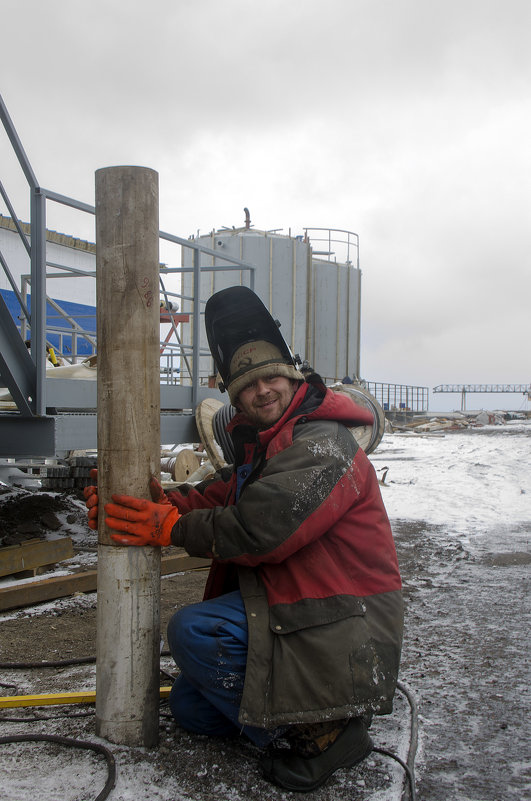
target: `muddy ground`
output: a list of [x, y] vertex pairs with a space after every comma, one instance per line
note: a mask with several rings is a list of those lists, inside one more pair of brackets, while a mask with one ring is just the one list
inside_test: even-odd
[[[405, 590], [406, 630], [400, 679], [417, 698], [419, 733], [416, 773], [418, 799], [433, 801], [518, 801], [531, 797], [529, 687], [529, 549], [521, 546], [530, 539], [531, 530], [506, 525], [476, 544], [465, 543], [440, 527], [397, 520], [393, 524]], [[215, 740], [192, 736], [175, 728], [164, 705], [161, 710], [161, 742], [158, 750], [114, 748], [119, 767], [119, 780], [110, 800], [141, 798], [204, 801], [239, 801], [253, 796], [257, 801], [296, 798], [263, 782], [257, 764], [258, 750], [231, 740]], [[96, 594], [88, 595], [0, 615], [0, 677], [2, 694], [50, 693], [94, 686], [93, 665], [46, 669], [7, 669], [4, 663], [64, 659], [95, 655], [96, 618]], [[306, 795], [307, 801], [393, 801], [401, 796], [402, 770], [383, 755], [373, 755], [355, 770], [338, 772], [324, 789]], [[0, 735], [42, 730], [95, 741], [93, 708], [55, 708], [0, 711]], [[85, 555], [95, 548], [95, 535], [82, 525], [79, 497], [57, 496], [55, 508], [38, 492], [44, 512], [56, 515], [62, 526], [45, 536], [64, 536], [70, 530]], [[163, 578], [161, 602], [162, 632], [175, 608], [200, 599], [207, 574], [203, 570]], [[394, 715], [376, 720], [371, 731], [376, 744], [406, 755], [409, 735], [409, 708], [403, 696], [397, 695]], [[7, 521], [7, 505], [0, 500], [0, 536], [23, 537], [22, 519]], [[25, 785], [18, 776], [12, 778], [13, 790], [18, 801], [33, 797], [33, 786]], [[18, 723], [12, 718], [49, 717], [67, 715], [43, 722]], [[46, 527], [37, 511], [38, 501], [32, 499], [30, 517]], [[58, 778], [48, 777], [51, 797], [71, 798], [53, 794]], [[35, 770], [45, 774], [47, 762], [40, 759]], [[171, 660], [163, 657], [162, 665], [171, 672]], [[24, 762], [24, 752], [17, 750], [15, 758]], [[101, 768], [92, 766], [82, 769], [98, 772]]]

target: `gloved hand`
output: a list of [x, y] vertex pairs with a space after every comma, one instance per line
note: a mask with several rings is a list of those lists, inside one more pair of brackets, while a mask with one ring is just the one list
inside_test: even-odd
[[162, 486], [156, 478], [152, 476], [149, 483], [150, 494], [153, 502], [160, 504], [168, 505], [172, 505], [167, 496]]
[[[98, 504], [99, 500], [98, 496], [97, 479], [98, 470], [94, 468], [90, 472], [90, 476], [95, 483], [84, 488], [83, 493], [86, 500], [86, 505], [88, 509], [88, 524], [91, 529], [97, 530], [98, 510]], [[163, 488], [157, 479], [153, 475], [150, 480], [149, 487], [152, 500], [158, 504], [171, 505], [171, 504]]]
[[113, 503], [105, 504], [106, 524], [113, 530], [125, 533], [111, 534], [111, 539], [122, 545], [153, 546], [166, 546], [171, 544], [171, 530], [181, 516], [177, 508], [167, 500], [157, 503], [131, 496], [112, 494]]
[[86, 505], [88, 509], [88, 524], [90, 528], [95, 530], [97, 529], [98, 507], [97, 480], [97, 469], [93, 468], [90, 472], [90, 476], [96, 484], [84, 488], [83, 493], [86, 500]]

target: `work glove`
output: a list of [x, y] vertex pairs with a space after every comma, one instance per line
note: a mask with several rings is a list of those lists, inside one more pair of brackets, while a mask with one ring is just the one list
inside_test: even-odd
[[162, 486], [156, 478], [152, 476], [149, 483], [149, 488], [152, 501], [155, 503], [166, 505], [172, 505], [167, 496]]
[[[90, 476], [95, 483], [84, 488], [83, 492], [88, 510], [88, 524], [91, 529], [97, 530], [98, 510], [98, 499], [97, 476], [98, 472], [97, 469], [91, 469]], [[162, 486], [156, 478], [152, 476], [149, 483], [150, 494], [153, 502], [160, 505], [171, 506], [175, 507], [170, 502]], [[123, 543], [126, 544], [144, 544], [135, 542], [133, 543]], [[123, 496], [127, 498], [132, 496]]]
[[167, 546], [171, 544], [171, 532], [181, 515], [176, 507], [166, 500], [158, 503], [125, 495], [112, 494], [113, 503], [105, 504], [106, 524], [119, 534], [111, 534], [111, 540], [123, 545], [152, 546]]
[[98, 507], [97, 476], [98, 471], [95, 468], [90, 470], [90, 476], [95, 483], [84, 488], [83, 493], [86, 500], [86, 505], [88, 509], [88, 524], [90, 528], [95, 530], [97, 529]]

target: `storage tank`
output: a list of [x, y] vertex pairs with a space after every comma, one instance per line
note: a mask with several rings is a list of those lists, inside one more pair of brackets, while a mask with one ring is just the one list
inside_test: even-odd
[[[345, 376], [360, 377], [360, 304], [361, 270], [347, 258], [343, 261], [335, 261], [331, 243], [336, 242], [330, 234], [348, 234], [330, 229], [306, 229], [304, 234], [295, 236], [277, 231], [257, 230], [247, 225], [240, 228], [224, 228], [196, 238], [197, 243], [214, 251], [215, 255], [200, 254], [201, 276], [200, 296], [205, 299], [214, 293], [229, 286], [244, 285], [254, 289], [274, 318], [281, 322], [281, 332], [293, 353], [308, 361], [312, 368], [328, 381], [340, 380]], [[193, 277], [190, 272], [184, 272], [182, 312], [192, 311]], [[253, 267], [254, 280], [249, 270], [230, 268], [223, 256], [234, 257]], [[308, 231], [327, 231], [325, 251], [309, 236]], [[203, 356], [200, 372], [202, 376], [212, 374], [212, 360]], [[193, 260], [192, 250], [183, 248], [183, 267], [191, 269]], [[201, 344], [207, 350], [206, 336]], [[354, 234], [349, 234], [351, 246]]]

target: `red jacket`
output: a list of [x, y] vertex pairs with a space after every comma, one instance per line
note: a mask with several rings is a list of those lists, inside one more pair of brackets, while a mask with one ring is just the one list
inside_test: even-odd
[[393, 539], [374, 469], [348, 429], [373, 423], [372, 415], [345, 396], [325, 388], [315, 375], [312, 382], [301, 385], [285, 415], [271, 428], [258, 433], [241, 414], [236, 416], [229, 426], [235, 446], [236, 464], [230, 473], [206, 485], [168, 496], [184, 514], [178, 524], [179, 536], [189, 554], [214, 557], [205, 595], [210, 598], [239, 586], [246, 605], [249, 628], [248, 666], [240, 714], [241, 723], [263, 726], [349, 716], [368, 710], [389, 712], [397, 677], [402, 631], [401, 583]]

